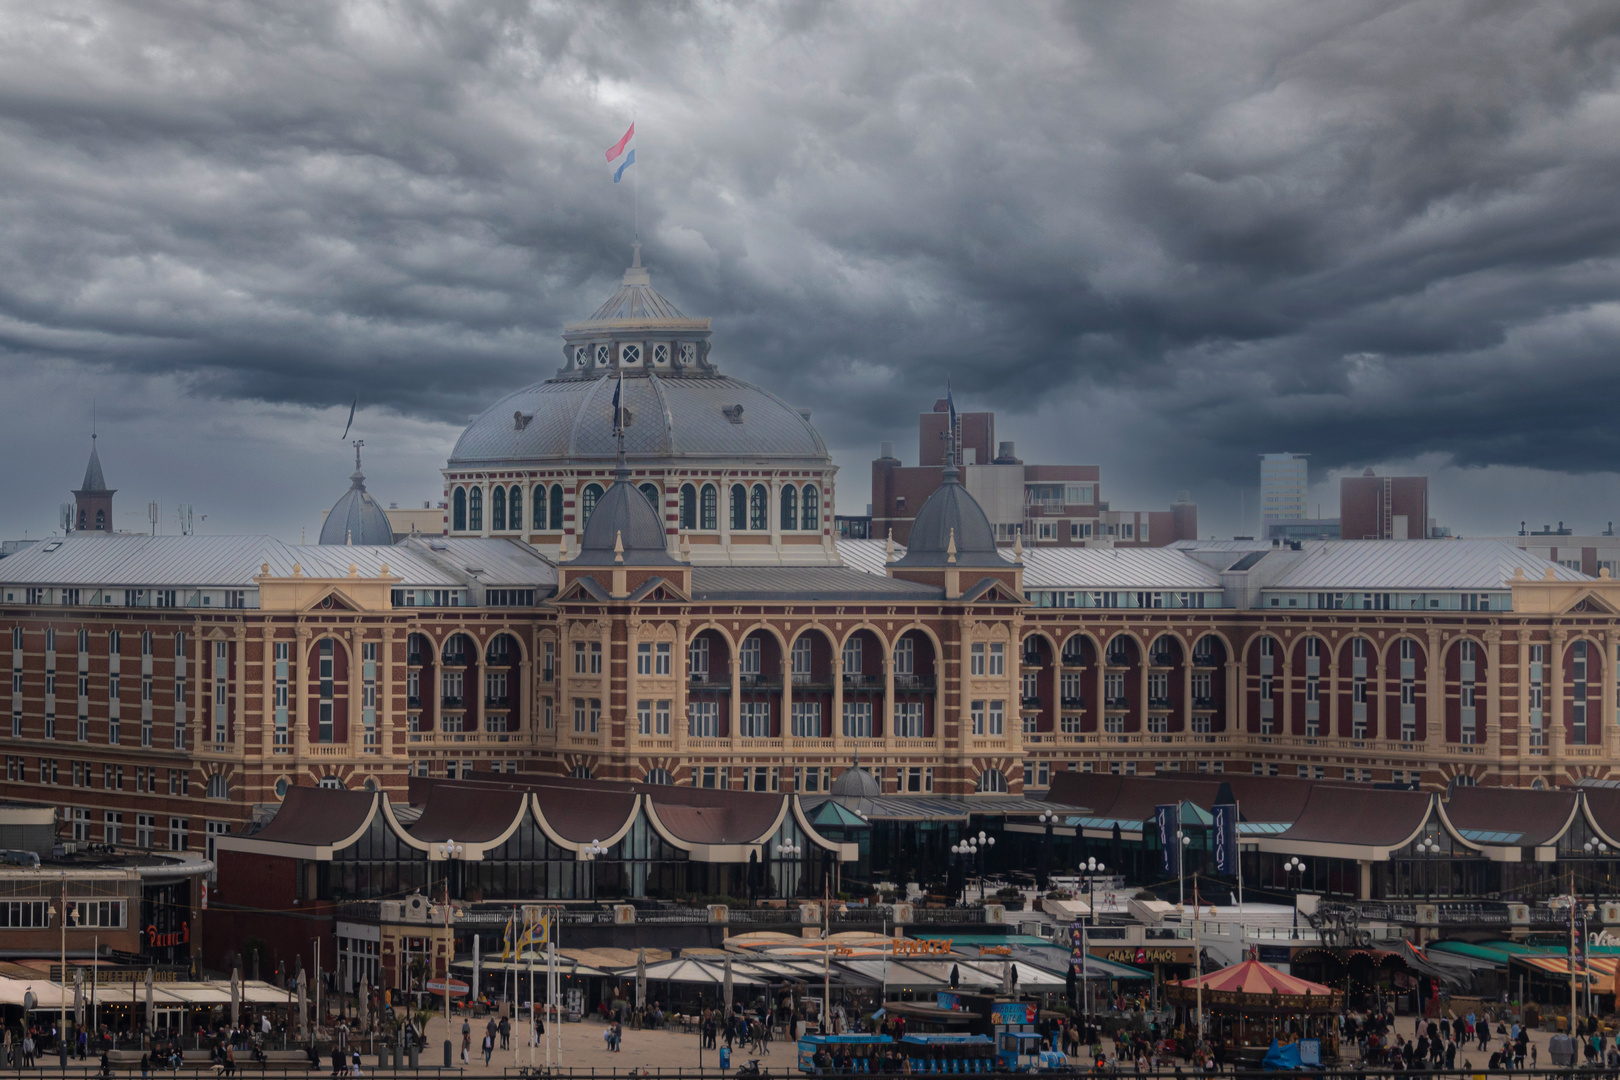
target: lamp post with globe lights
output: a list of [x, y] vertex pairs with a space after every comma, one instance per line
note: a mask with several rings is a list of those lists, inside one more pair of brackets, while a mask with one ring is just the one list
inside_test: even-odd
[[1432, 900], [1435, 892], [1432, 865], [1433, 856], [1440, 851], [1441, 847], [1433, 837], [1426, 837], [1420, 839], [1416, 845], [1417, 852], [1423, 856], [1424, 861], [1425, 893], [1426, 898]]
[[1078, 872], [1085, 877], [1087, 898], [1087, 907], [1086, 920], [1081, 923], [1081, 974], [1086, 1015], [1089, 1015], [1089, 981], [1087, 964], [1089, 955], [1087, 936], [1088, 927], [1093, 923], [1095, 914], [1094, 903], [1094, 876], [1105, 869], [1105, 863], [1091, 857], [1078, 865]]
[[967, 868], [979, 851], [977, 845], [971, 837], [949, 847], [950, 853], [956, 857], [956, 867], [961, 876], [961, 903], [965, 906], [966, 902], [967, 882]]
[[1048, 887], [1050, 880], [1048, 868], [1050, 864], [1055, 822], [1059, 821], [1058, 816], [1049, 809], [1039, 814], [1038, 821], [1043, 827], [1040, 856], [1037, 865], [1037, 887], [1043, 891]]
[[985, 882], [986, 867], [989, 850], [996, 844], [996, 838], [988, 835], [981, 829], [976, 836], [976, 850], [978, 854], [978, 866], [981, 903], [986, 899]]
[[1291, 857], [1283, 866], [1284, 872], [1291, 880], [1294, 887], [1295, 897], [1293, 917], [1293, 925], [1294, 935], [1297, 939], [1298, 923], [1298, 894], [1303, 886], [1303, 876], [1306, 870], [1306, 864], [1296, 857]]
[[[784, 876], [784, 893], [786, 890], [787, 864], [791, 861], [797, 860], [802, 853], [802, 846], [792, 842], [779, 842], [774, 845], [774, 851], [781, 866], [781, 871]], [[796, 882], [794, 890], [796, 895]]]

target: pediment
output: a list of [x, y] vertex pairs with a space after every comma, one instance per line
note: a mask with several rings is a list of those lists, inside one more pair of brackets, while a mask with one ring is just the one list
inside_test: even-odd
[[1609, 599], [1600, 595], [1594, 591], [1589, 590], [1579, 594], [1563, 611], [1569, 614], [1589, 613], [1594, 614], [1613, 615], [1620, 614], [1620, 609]]

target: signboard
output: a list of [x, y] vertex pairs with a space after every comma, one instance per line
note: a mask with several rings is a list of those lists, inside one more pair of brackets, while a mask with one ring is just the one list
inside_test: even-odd
[[[466, 996], [469, 992], [469, 986], [466, 982], [453, 978], [450, 982], [450, 994], [454, 997]], [[445, 989], [445, 981], [441, 979], [430, 979], [426, 984], [427, 991], [436, 994], [443, 994]]]
[[952, 1010], [959, 1010], [961, 1006], [959, 994], [952, 992], [945, 992], [941, 991], [936, 993], [936, 1003], [940, 1008]]
[[1234, 804], [1217, 804], [1212, 809], [1213, 822], [1212, 833], [1215, 869], [1218, 874], [1235, 876], [1238, 872], [1238, 807]]
[[1292, 949], [1288, 946], [1258, 945], [1257, 950], [1257, 960], [1269, 964], [1288, 963], [1292, 960]]
[[1157, 805], [1153, 815], [1161, 853], [1161, 872], [1170, 876], [1179, 875], [1181, 847], [1179, 834], [1181, 830], [1180, 803]]
[[1300, 1065], [1308, 1067], [1319, 1067], [1321, 1063], [1321, 1043], [1319, 1039], [1301, 1038], [1298, 1042]]
[[992, 1007], [992, 1024], [1014, 1026], [1031, 1025], [1036, 1022], [1037, 1006], [1032, 1003], [1027, 1004], [1019, 1002], [997, 1002]]
[[1111, 962], [1144, 966], [1159, 964], [1190, 964], [1193, 959], [1193, 947], [1093, 947], [1089, 950], [1091, 955]]

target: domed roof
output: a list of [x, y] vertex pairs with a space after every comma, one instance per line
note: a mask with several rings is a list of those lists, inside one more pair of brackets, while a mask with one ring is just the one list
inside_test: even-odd
[[[828, 449], [806, 416], [769, 392], [742, 381], [723, 376], [669, 378], [648, 372], [624, 377], [624, 401], [630, 417], [626, 433], [626, 453], [632, 463], [650, 458], [736, 458], [827, 462]], [[458, 441], [449, 459], [449, 468], [578, 459], [613, 460], [617, 448], [612, 429], [614, 377], [605, 374], [593, 381], [547, 381], [528, 386], [501, 399], [471, 422]]]
[[834, 781], [829, 790], [831, 795], [848, 798], [876, 798], [882, 794], [881, 786], [873, 775], [855, 763]]
[[319, 541], [320, 545], [391, 545], [393, 541], [392, 527], [383, 508], [366, 490], [357, 448], [356, 470], [351, 475], [351, 486], [334, 505], [322, 526]]
[[613, 384], [622, 376], [628, 421], [624, 450], [634, 464], [670, 458], [738, 459], [825, 466], [831, 462], [825, 445], [805, 414], [760, 387], [721, 375], [709, 359], [709, 320], [689, 318], [651, 285], [649, 271], [640, 265], [639, 249], [618, 290], [586, 320], [563, 327], [565, 364], [554, 376], [507, 395], [471, 421], [452, 451], [448, 468], [476, 468], [589, 460], [612, 461], [617, 450], [613, 429]]
[[906, 554], [893, 565], [900, 566], [927, 566], [1006, 567], [997, 550], [994, 530], [976, 499], [958, 481], [958, 469], [949, 465], [944, 471], [944, 482], [925, 502], [913, 522]]
[[673, 565], [677, 562], [667, 554], [664, 529], [657, 512], [644, 494], [630, 482], [628, 470], [621, 469], [616, 480], [598, 500], [584, 529], [580, 550], [574, 561], [584, 565], [608, 565], [622, 562], [627, 565]]

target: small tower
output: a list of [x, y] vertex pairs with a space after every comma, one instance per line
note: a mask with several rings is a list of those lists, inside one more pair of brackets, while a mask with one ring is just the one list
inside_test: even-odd
[[116, 490], [107, 488], [97, 448], [96, 437], [93, 432], [91, 453], [81, 488], [72, 492], [75, 498], [75, 521], [72, 527], [78, 531], [97, 531], [110, 533], [112, 529], [112, 498]]

